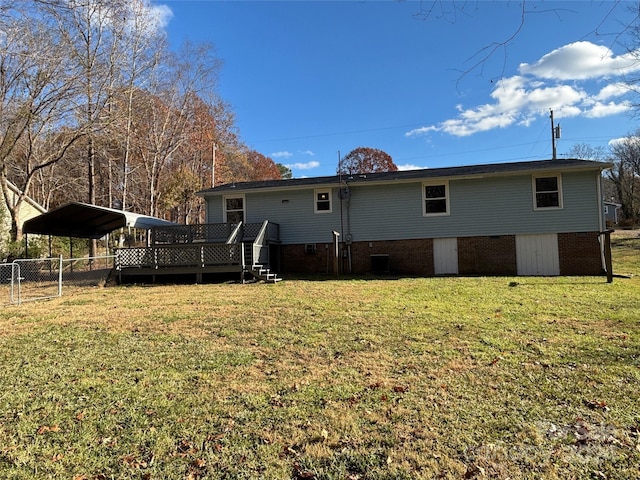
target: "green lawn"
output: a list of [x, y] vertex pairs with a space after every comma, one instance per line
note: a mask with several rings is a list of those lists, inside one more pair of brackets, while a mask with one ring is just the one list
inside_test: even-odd
[[[15, 479], [341, 479], [631, 479], [640, 477], [640, 276], [606, 282], [604, 277], [514, 278], [439, 278], [286, 280], [276, 285], [240, 284], [108, 287], [68, 291], [59, 299], [4, 308], [0, 312], [0, 478]], [[640, 236], [614, 237], [614, 273], [640, 275]]]

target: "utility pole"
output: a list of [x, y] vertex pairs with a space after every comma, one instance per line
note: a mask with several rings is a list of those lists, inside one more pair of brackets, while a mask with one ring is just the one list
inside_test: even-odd
[[556, 160], [557, 158], [556, 141], [561, 137], [561, 132], [560, 125], [554, 126], [554, 117], [553, 110], [550, 110], [551, 128], [552, 152], [552, 160]]
[[212, 158], [211, 179], [211, 188], [215, 188], [215, 162], [216, 158], [217, 144], [214, 142], [212, 142]]

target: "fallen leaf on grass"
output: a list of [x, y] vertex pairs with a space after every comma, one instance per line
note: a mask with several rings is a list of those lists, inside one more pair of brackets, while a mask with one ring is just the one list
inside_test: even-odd
[[469, 467], [468, 467], [466, 472], [464, 476], [465, 479], [473, 479], [485, 475], [485, 469], [482, 467], [477, 465], [473, 465]]
[[587, 407], [593, 410], [600, 410], [606, 412], [610, 410], [606, 403], [601, 401], [587, 400], [583, 401]]
[[305, 470], [296, 462], [293, 466], [293, 476], [294, 480], [315, 480], [316, 478], [315, 474], [311, 471]]
[[141, 468], [145, 468], [148, 466], [147, 462], [146, 462], [142, 460], [137, 460], [134, 455], [125, 455], [123, 458], [123, 462], [130, 467], [137, 469]]
[[194, 446], [194, 445], [187, 440], [182, 440], [178, 443], [177, 448], [178, 454], [182, 455], [183, 456], [196, 453], [198, 450]]
[[292, 447], [287, 445], [288, 446], [284, 446], [280, 454], [280, 457], [283, 458], [287, 456], [297, 456], [298, 452]]
[[38, 428], [37, 433], [38, 435], [42, 435], [49, 432], [56, 433], [60, 432], [60, 427], [57, 425], [49, 426], [43, 425]]
[[407, 386], [401, 385], [397, 385], [393, 387], [393, 391], [399, 393], [405, 393], [409, 391], [409, 387]]

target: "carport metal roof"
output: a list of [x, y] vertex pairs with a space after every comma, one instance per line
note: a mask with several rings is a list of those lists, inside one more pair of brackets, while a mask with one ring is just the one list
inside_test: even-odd
[[23, 226], [23, 233], [97, 239], [102, 237], [114, 230], [125, 227], [130, 227], [144, 229], [150, 229], [155, 227], [176, 225], [175, 223], [154, 217], [103, 207], [75, 202], [64, 205], [26, 221]]

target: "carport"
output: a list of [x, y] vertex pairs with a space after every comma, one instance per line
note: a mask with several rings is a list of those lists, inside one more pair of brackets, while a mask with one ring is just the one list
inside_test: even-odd
[[154, 217], [120, 210], [77, 202], [73, 202], [64, 205], [26, 221], [23, 227], [24, 233], [70, 237], [97, 239], [101, 238], [116, 229], [128, 227], [128, 228], [149, 229], [159, 226], [177, 225], [172, 222]]
[[172, 222], [158, 218], [110, 208], [77, 202], [72, 202], [25, 221], [23, 228], [25, 235], [25, 251], [27, 242], [27, 234], [34, 234], [65, 237], [99, 239], [120, 228], [132, 228], [149, 230], [155, 227], [177, 225]]

